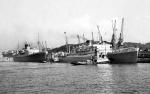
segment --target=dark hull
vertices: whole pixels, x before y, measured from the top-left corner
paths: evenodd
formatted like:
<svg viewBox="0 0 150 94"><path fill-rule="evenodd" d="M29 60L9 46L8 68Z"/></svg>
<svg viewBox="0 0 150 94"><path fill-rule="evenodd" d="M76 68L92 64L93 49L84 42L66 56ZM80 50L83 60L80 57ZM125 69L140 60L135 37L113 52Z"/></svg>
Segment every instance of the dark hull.
<svg viewBox="0 0 150 94"><path fill-rule="evenodd" d="M70 55L63 57L59 57L61 63L62 62L68 63L77 62L87 62L87 60L94 60L94 54L89 54L85 55Z"/></svg>
<svg viewBox="0 0 150 94"><path fill-rule="evenodd" d="M138 63L150 63L150 58L138 58Z"/></svg>
<svg viewBox="0 0 150 94"><path fill-rule="evenodd" d="M87 63L83 63L77 62L71 62L72 65L87 65Z"/></svg>
<svg viewBox="0 0 150 94"><path fill-rule="evenodd" d="M138 58L138 62L141 63L150 63L150 51L139 51Z"/></svg>
<svg viewBox="0 0 150 94"><path fill-rule="evenodd" d="M137 51L130 51L130 52L116 53L108 53L107 56L110 61L110 63L121 63L119 64L124 63L137 63L138 58Z"/></svg>
<svg viewBox="0 0 150 94"><path fill-rule="evenodd" d="M16 62L46 62L46 53L44 52L39 52L41 53L37 53L29 55L17 55L13 57L13 60Z"/></svg>

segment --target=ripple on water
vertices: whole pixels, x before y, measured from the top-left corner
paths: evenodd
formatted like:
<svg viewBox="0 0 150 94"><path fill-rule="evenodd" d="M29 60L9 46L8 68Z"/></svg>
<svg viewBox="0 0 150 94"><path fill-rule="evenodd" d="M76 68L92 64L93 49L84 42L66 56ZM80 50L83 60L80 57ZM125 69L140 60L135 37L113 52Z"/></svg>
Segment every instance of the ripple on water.
<svg viewBox="0 0 150 94"><path fill-rule="evenodd" d="M115 64L111 65L107 64L80 66L72 66L71 64L59 63L55 64L47 63L42 64L36 63L22 63L8 62L2 63L1 61L0 66L0 93L19 93L17 94L31 93L35 94L36 93L45 93L50 94L48 93L57 94L82 94L80 93L89 94L142 94L149 94L150 92L150 64L143 64L123 65Z"/></svg>

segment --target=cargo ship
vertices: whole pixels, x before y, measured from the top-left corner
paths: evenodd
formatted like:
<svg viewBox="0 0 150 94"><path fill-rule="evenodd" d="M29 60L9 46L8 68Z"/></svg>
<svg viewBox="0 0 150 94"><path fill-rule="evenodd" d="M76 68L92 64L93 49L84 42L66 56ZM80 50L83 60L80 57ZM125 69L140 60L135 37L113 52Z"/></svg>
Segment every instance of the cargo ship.
<svg viewBox="0 0 150 94"><path fill-rule="evenodd" d="M96 61L96 55L97 51L96 53L96 48L92 46L78 45L80 46L76 47L69 52L71 53L69 53L64 56L60 56L59 58L61 62L67 62L65 63L69 62L67 63L77 64L81 64L78 62L82 62L82 64L94 64L94 61Z"/></svg>
<svg viewBox="0 0 150 94"><path fill-rule="evenodd" d="M110 61L110 63L121 63L119 64L126 63L137 63L138 57L138 48L132 47L124 47L123 44L123 28L124 18L122 18L122 24L120 36L118 43L116 43L116 19L113 26L113 33L111 42L112 44L112 52L107 53L107 56Z"/></svg>
<svg viewBox="0 0 150 94"><path fill-rule="evenodd" d="M47 60L47 52L45 51L41 51L38 49L34 49L30 47L30 44L26 43L25 44L25 48L21 50L16 52L17 53L13 55L13 58L14 62L46 62Z"/></svg>
<svg viewBox="0 0 150 94"><path fill-rule="evenodd" d="M110 63L137 63L138 57L138 48L131 47L129 48L124 48L115 50L110 53L107 53L107 56L110 61Z"/></svg>
<svg viewBox="0 0 150 94"><path fill-rule="evenodd" d="M65 33L66 41L66 54L62 55L64 56L59 56L60 63L61 62L65 62L66 64L66 62L74 64L78 64L78 62L82 62L82 64L93 64L94 62L95 60L96 62L96 54L95 56L96 52L97 54L96 49L93 45L93 32L92 35L92 40L88 40L84 38L84 34L83 37L83 41L85 42L81 43L80 42L80 38L78 34L77 36L78 40L78 44L71 45L73 46L68 45L68 40L67 42L68 38L67 40L66 32L63 33Z"/></svg>
<svg viewBox="0 0 150 94"><path fill-rule="evenodd" d="M13 60L16 62L42 62L40 63L45 62L46 62L46 53L42 52L38 52L40 53L36 53L28 55L27 54L25 55L17 55L13 57Z"/></svg>

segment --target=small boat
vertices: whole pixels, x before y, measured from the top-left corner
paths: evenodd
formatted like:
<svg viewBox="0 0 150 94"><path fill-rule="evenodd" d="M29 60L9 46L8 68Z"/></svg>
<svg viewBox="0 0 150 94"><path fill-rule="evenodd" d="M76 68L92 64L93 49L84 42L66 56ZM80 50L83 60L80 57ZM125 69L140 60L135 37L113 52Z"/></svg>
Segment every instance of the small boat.
<svg viewBox="0 0 150 94"><path fill-rule="evenodd" d="M55 62L59 62L59 60L60 62L59 57L54 57L53 60Z"/></svg>
<svg viewBox="0 0 150 94"><path fill-rule="evenodd" d="M97 64L105 64L110 62L108 58L105 56L104 58L100 58L97 60Z"/></svg>
<svg viewBox="0 0 150 94"><path fill-rule="evenodd" d="M87 65L87 63L85 62L71 62L72 65Z"/></svg>
<svg viewBox="0 0 150 94"><path fill-rule="evenodd" d="M87 62L78 62L76 61L70 63L73 65L94 65L98 63L96 62L94 62L90 60L85 61Z"/></svg>

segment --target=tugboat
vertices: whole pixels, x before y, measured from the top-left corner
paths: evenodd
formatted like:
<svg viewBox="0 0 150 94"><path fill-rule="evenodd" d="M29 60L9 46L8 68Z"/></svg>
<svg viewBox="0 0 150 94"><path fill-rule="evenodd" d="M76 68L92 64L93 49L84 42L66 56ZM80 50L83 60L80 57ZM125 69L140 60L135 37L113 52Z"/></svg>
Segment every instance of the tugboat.
<svg viewBox="0 0 150 94"><path fill-rule="evenodd" d="M31 49L30 44L26 43L25 44L25 48L23 50L17 51L17 53L13 56L13 60L16 62L42 62L42 63L47 61L47 52L45 51L41 51L38 49Z"/></svg>
<svg viewBox="0 0 150 94"><path fill-rule="evenodd" d="M112 51L111 46L111 44L106 41L103 41L103 42L96 45L95 45L97 48L97 64L104 64L109 63L109 59L107 57L107 53Z"/></svg>
<svg viewBox="0 0 150 94"><path fill-rule="evenodd" d="M122 18L122 24L120 36L118 43L116 43L116 34L115 36L116 28L116 19L114 24L113 27L113 33L111 42L112 44L112 52L108 53L107 52L107 56L110 61L110 63L121 63L119 64L126 63L137 63L138 57L138 48L133 47L129 47L125 48L123 46L123 28L124 18Z"/></svg>

